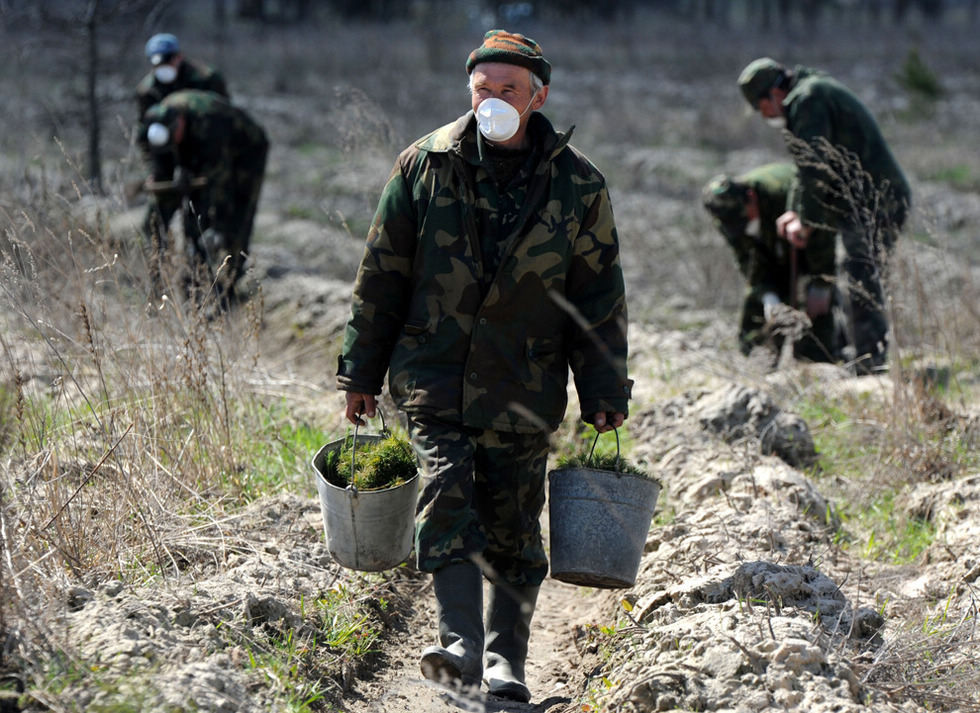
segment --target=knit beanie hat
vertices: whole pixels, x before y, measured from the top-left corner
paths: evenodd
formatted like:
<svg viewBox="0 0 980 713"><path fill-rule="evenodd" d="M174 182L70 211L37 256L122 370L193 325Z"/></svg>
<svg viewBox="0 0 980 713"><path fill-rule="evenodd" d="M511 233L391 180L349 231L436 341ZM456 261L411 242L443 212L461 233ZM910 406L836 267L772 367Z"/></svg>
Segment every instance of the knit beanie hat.
<svg viewBox="0 0 980 713"><path fill-rule="evenodd" d="M512 64L526 68L538 76L546 86L550 83L551 65L543 56L540 46L532 39L520 34L498 29L489 31L485 34L483 44L471 52L466 63L467 74L471 74L475 66L482 62L495 62Z"/></svg>
<svg viewBox="0 0 980 713"><path fill-rule="evenodd" d="M748 187L723 174L714 177L705 185L702 191L702 201L704 206L709 213L723 224L742 222L745 218L746 203L748 199Z"/></svg>
<svg viewBox="0 0 980 713"><path fill-rule="evenodd" d="M754 60L744 68L738 79L738 85L749 104L755 108L759 102L771 89L777 85L786 73L785 67L771 58L765 57Z"/></svg>
<svg viewBox="0 0 980 713"><path fill-rule="evenodd" d="M180 51L179 44L177 37L169 33L159 33L151 37L147 42L145 46L145 54L147 58L155 66L161 63L164 59L176 54Z"/></svg>

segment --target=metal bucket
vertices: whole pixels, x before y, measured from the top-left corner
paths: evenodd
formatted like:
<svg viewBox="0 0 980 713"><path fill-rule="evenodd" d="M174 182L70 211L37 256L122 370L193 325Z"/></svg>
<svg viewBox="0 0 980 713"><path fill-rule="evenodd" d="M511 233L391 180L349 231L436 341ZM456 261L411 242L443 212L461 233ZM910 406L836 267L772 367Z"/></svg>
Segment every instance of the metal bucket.
<svg viewBox="0 0 980 713"><path fill-rule="evenodd" d="M555 469L549 473L549 497L551 577L571 584L609 589L632 587L635 583L648 532L661 486L657 480L644 476L583 467Z"/></svg>
<svg viewBox="0 0 980 713"><path fill-rule="evenodd" d="M359 490L351 483L344 489L328 482L325 475L325 460L328 453L342 448L347 438L325 444L314 456L312 463L315 474L328 550L333 558L344 567L361 571L381 571L397 566L406 560L411 552L414 538L414 521L419 479L418 472L406 483L382 490ZM355 454L357 444L383 440L388 435L358 435L355 427L354 438Z"/></svg>

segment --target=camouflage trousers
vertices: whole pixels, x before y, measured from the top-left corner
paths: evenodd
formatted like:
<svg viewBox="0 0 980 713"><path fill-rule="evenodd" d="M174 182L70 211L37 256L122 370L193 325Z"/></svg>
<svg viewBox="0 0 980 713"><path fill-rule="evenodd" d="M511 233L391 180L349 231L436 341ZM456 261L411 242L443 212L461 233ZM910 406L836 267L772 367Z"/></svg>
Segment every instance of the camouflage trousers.
<svg viewBox="0 0 980 713"><path fill-rule="evenodd" d="M164 252L168 243L169 225L174 215L180 208L181 202L180 197L173 195L150 196L148 201L142 229L143 233L147 240L147 244L160 253Z"/></svg>
<svg viewBox="0 0 980 713"><path fill-rule="evenodd" d="M143 224L143 232L150 250L148 257L150 265L150 276L155 290L161 293L165 291L165 281L162 271L163 264L171 243L171 224L175 215L180 212L182 216L183 231L185 238L185 252L188 262L187 269L193 272L199 262L198 248L203 230L207 223L208 217L199 213L198 206L206 205L206 196L203 190L197 189L190 192L186 198L175 191L163 192L150 196ZM189 275L181 275L178 281L183 282L190 280ZM157 180L172 180L168 177Z"/></svg>
<svg viewBox="0 0 980 713"><path fill-rule="evenodd" d="M846 253L841 266L845 285L850 336L857 358L869 357L871 366L881 366L886 362L888 345L888 330L884 286L884 275L888 259L898 231L882 230L882 240L875 240L864 231L847 229L839 233Z"/></svg>
<svg viewBox="0 0 980 713"><path fill-rule="evenodd" d="M548 433L524 434L467 428L425 415L409 414L410 438L420 461L422 488L417 505L415 539L418 569L432 572L448 564L474 559L490 570L485 572L491 580L505 582L515 586L538 586L547 575L548 563L542 540L539 518L545 502L545 480L549 442Z"/></svg>
<svg viewBox="0 0 980 713"><path fill-rule="evenodd" d="M264 176L268 147L267 143L253 146L249 151L237 157L232 173L229 194L212 197L213 203L216 207L215 212L214 228L223 236L224 255L218 255L223 259L226 255L230 261L227 280L230 288L244 273L244 266L249 248L254 221Z"/></svg>

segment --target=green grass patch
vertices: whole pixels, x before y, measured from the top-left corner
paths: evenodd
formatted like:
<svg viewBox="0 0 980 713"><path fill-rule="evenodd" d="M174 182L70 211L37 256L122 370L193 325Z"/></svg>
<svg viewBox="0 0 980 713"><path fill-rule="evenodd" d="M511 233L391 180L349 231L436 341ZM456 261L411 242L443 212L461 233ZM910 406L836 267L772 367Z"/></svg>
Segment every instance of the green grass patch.
<svg viewBox="0 0 980 713"><path fill-rule="evenodd" d="M301 220L312 220L321 215L321 211L315 211L312 207L295 203L290 203L284 207L284 213L287 218Z"/></svg>
<svg viewBox="0 0 980 713"><path fill-rule="evenodd" d="M823 473L831 473L844 478L860 478L865 460L876 455L874 438L869 441L868 436L876 430L873 423L863 422L855 416L854 403L848 409L847 402L820 393L797 405L796 411L808 424L818 456L818 469L813 473L818 477Z"/></svg>
<svg viewBox="0 0 980 713"><path fill-rule="evenodd" d="M976 190L980 185L980 178L969 164L961 163L940 166L925 176L926 180L944 183L957 190Z"/></svg>
<svg viewBox="0 0 980 713"><path fill-rule="evenodd" d="M245 647L248 657L243 667L259 672L264 678L272 681L287 711L294 713L309 713L331 709L328 700L330 694L325 681L338 675L340 671L356 669L364 659L376 653L381 630L374 614L387 608L388 601L340 583L313 599L301 598L299 603L300 627L291 626L282 621L259 628L230 625L223 628L229 642Z"/></svg>
<svg viewBox="0 0 980 713"><path fill-rule="evenodd" d="M270 638L263 646L249 649L247 667L259 671L264 679L271 680L284 700L285 710L291 713L311 713L319 709L318 703L324 698L324 689L318 680L309 678L307 673L315 656L316 642L299 639L294 630L290 629Z"/></svg>
<svg viewBox="0 0 980 713"><path fill-rule="evenodd" d="M899 85L916 100L932 102L944 96L945 90L938 76L927 64L922 58L917 50L913 48L908 53L899 71L895 74L895 78Z"/></svg>
<svg viewBox="0 0 980 713"><path fill-rule="evenodd" d="M59 407L56 399L46 394L38 393L27 394L23 392L17 393L4 392L3 410L3 424L0 428L0 434L4 435L3 443L0 443L0 454L6 454L6 448L17 446L27 452L33 452L49 448L58 438L58 434L71 433L79 422L79 417L66 407Z"/></svg>
<svg viewBox="0 0 980 713"><path fill-rule="evenodd" d="M44 662L37 662L43 672L43 678L37 682L20 697L20 705L25 709L36 709L31 705L34 701L44 709L48 709L44 702L53 697L62 698L58 710L74 713L139 713L150 709L164 713L191 713L199 709L193 704L177 705L164 703L152 679L158 667L150 665L138 666L125 675L120 677L110 666L97 660L82 660L56 651L51 658ZM82 689L91 695L83 702L76 693Z"/></svg>
<svg viewBox="0 0 980 713"><path fill-rule="evenodd" d="M342 585L328 591L313 603L316 616L325 632L324 643L339 651L342 656L349 658L359 658L375 652L380 633L370 622L368 617L358 605L355 593ZM388 606L387 601L382 598L377 600L378 609L385 610Z"/></svg>
<svg viewBox="0 0 980 713"><path fill-rule="evenodd" d="M935 539L936 525L923 519L909 516L896 506L894 493L886 492L879 495L866 507L847 512L841 513L845 527L867 533L860 542L852 542L851 549L860 548L862 556L875 561L898 565L913 563Z"/></svg>
<svg viewBox="0 0 980 713"><path fill-rule="evenodd" d="M304 156L315 156L327 152L328 147L321 143L310 141L306 141L294 145L293 147L296 152Z"/></svg>
<svg viewBox="0 0 980 713"><path fill-rule="evenodd" d="M336 435L297 418L290 412L288 404L282 402L269 406L257 405L250 418L256 421L254 430L249 434L248 424L242 423L243 429L238 441L240 452L238 456L244 467L227 474L229 484L236 488L244 500L250 501L265 495L290 490L309 494L315 491L312 466L313 456L324 444L336 439Z"/></svg>
<svg viewBox="0 0 980 713"><path fill-rule="evenodd" d="M841 519L841 528L836 543L861 557L890 564L911 564L932 544L936 533L935 523L914 514L899 497L919 484L952 481L977 467L976 435L941 399L950 389L912 380L885 397L865 393L810 395L794 408L807 422L819 456L811 473Z"/></svg>

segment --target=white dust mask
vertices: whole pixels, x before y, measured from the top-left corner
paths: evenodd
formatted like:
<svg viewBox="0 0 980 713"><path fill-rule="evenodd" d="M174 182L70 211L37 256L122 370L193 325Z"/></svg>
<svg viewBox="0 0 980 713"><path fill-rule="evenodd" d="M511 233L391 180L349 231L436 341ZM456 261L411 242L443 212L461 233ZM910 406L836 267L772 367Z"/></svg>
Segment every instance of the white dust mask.
<svg viewBox="0 0 980 713"><path fill-rule="evenodd" d="M166 126L158 122L155 122L150 124L147 130L147 140L150 145L155 148L166 146L170 139L170 131Z"/></svg>
<svg viewBox="0 0 980 713"><path fill-rule="evenodd" d="M785 128L786 124L786 118L783 116L779 116L775 117L767 117L765 120L769 126L775 129L781 129Z"/></svg>
<svg viewBox="0 0 980 713"><path fill-rule="evenodd" d="M177 68L172 65L167 64L163 64L153 69L155 76L158 81L164 84L170 84L177 78Z"/></svg>
<svg viewBox="0 0 980 713"><path fill-rule="evenodd" d="M488 140L494 142L505 142L515 135L520 125L521 118L529 109L533 101L534 95L532 97L524 111L520 113L511 105L503 100L491 97L482 101L476 110L476 116L480 133Z"/></svg>
<svg viewBox="0 0 980 713"><path fill-rule="evenodd" d="M748 236L752 237L756 237L760 236L761 222L760 218L755 218L748 221L744 229L744 233Z"/></svg>

